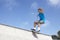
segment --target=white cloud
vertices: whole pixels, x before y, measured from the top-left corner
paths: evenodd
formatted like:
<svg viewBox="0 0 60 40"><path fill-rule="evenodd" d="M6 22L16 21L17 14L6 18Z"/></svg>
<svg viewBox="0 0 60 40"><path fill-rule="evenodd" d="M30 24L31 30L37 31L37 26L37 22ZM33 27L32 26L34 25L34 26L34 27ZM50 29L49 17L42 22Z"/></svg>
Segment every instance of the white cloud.
<svg viewBox="0 0 60 40"><path fill-rule="evenodd" d="M37 2L33 2L31 5L31 8L35 10L36 9L38 8L38 3Z"/></svg>
<svg viewBox="0 0 60 40"><path fill-rule="evenodd" d="M47 0L47 1L49 5L58 6L60 5L60 0Z"/></svg>
<svg viewBox="0 0 60 40"><path fill-rule="evenodd" d="M46 26L50 25L50 21L46 20L44 24L43 23L42 27L46 27Z"/></svg>
<svg viewBox="0 0 60 40"><path fill-rule="evenodd" d="M17 4L16 0L3 0L1 1L3 5L3 7L9 8L7 9L11 10L15 7L18 6L18 2Z"/></svg>

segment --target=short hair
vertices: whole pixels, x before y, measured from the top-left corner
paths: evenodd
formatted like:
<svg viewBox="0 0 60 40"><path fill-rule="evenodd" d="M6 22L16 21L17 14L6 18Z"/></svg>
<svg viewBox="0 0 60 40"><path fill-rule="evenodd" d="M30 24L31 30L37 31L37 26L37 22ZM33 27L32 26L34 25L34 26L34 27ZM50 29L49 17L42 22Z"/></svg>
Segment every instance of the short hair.
<svg viewBox="0 0 60 40"><path fill-rule="evenodd" d="M37 9L40 10L44 10L41 8Z"/></svg>

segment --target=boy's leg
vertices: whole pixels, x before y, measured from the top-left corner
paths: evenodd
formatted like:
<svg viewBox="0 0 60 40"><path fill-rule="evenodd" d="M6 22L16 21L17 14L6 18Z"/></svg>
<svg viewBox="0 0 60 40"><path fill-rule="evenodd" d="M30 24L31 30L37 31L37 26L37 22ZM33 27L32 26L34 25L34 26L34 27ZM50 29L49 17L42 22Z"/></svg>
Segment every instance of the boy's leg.
<svg viewBox="0 0 60 40"><path fill-rule="evenodd" d="M36 31L36 26L38 23L39 22L34 22L34 28L32 30Z"/></svg>
<svg viewBox="0 0 60 40"><path fill-rule="evenodd" d="M36 25L37 22L34 22L34 28L31 30L36 31L36 27L37 23Z"/></svg>
<svg viewBox="0 0 60 40"><path fill-rule="evenodd" d="M40 28L43 23L44 25L44 21L42 20L40 21L38 21L38 33L40 30Z"/></svg>
<svg viewBox="0 0 60 40"><path fill-rule="evenodd" d="M36 31L36 28L37 22L34 22L34 28Z"/></svg>
<svg viewBox="0 0 60 40"><path fill-rule="evenodd" d="M40 31L40 28L41 24L39 22L38 24L38 31Z"/></svg>

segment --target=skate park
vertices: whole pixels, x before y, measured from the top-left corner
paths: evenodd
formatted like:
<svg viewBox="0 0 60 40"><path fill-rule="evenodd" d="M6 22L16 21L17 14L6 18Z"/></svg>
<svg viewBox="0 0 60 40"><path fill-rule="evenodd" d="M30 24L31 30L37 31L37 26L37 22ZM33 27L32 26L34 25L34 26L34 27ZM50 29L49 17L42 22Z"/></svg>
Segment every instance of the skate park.
<svg viewBox="0 0 60 40"><path fill-rule="evenodd" d="M52 37L49 35L44 34L40 33L41 34L36 34L34 35L31 31L19 28L18 28L11 26L3 24L0 24L0 40L52 40Z"/></svg>

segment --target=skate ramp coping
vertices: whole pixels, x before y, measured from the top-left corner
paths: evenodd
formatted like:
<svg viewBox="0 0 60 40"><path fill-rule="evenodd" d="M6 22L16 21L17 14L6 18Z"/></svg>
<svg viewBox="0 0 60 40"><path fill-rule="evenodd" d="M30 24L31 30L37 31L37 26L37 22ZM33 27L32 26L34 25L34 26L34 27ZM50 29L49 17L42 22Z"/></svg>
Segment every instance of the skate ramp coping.
<svg viewBox="0 0 60 40"><path fill-rule="evenodd" d="M50 35L40 34L42 33L38 34L37 33L35 34L31 32L31 31L19 28L18 28L11 26L3 24L0 24L0 40L52 40L52 37Z"/></svg>

